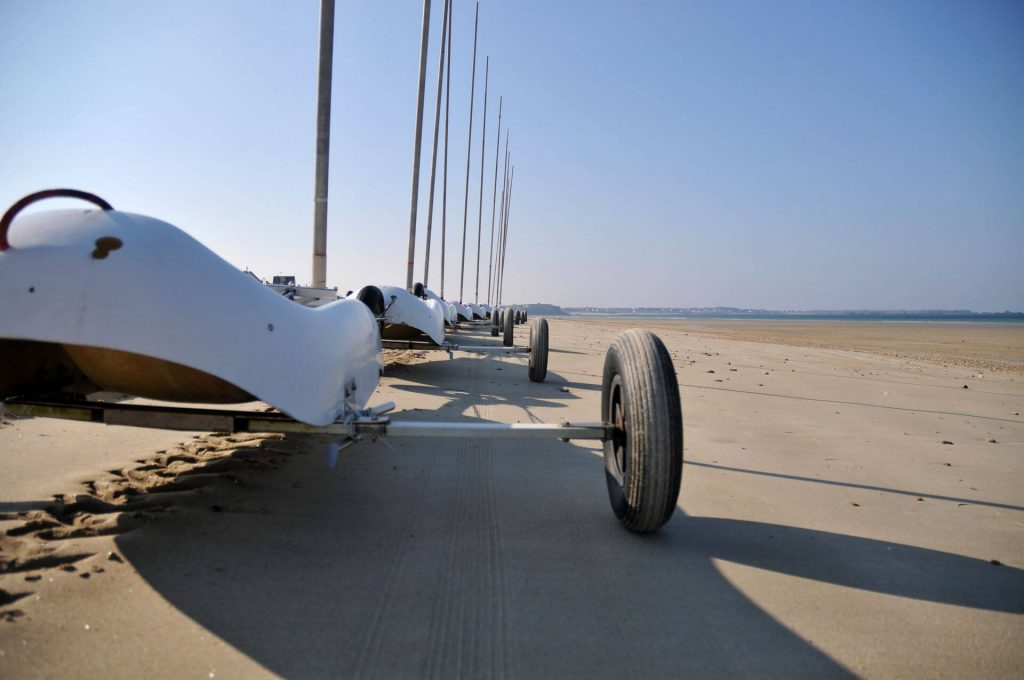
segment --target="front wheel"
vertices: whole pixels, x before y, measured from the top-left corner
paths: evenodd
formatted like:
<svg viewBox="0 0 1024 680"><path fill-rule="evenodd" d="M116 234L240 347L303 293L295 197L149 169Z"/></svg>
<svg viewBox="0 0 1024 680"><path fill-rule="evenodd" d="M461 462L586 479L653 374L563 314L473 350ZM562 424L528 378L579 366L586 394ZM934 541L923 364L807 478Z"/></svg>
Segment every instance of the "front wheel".
<svg viewBox="0 0 1024 680"><path fill-rule="evenodd" d="M672 360L662 341L650 331L631 329L617 337L606 354L602 387L602 420L613 427L613 434L604 444L605 470L610 500L615 515L626 528L637 533L651 533L666 523L674 513L680 490L683 459L683 425L679 389Z"/></svg>
<svg viewBox="0 0 1024 680"><path fill-rule="evenodd" d="M508 312L503 313L503 328L504 332L503 341L503 345L507 347L513 346L514 317L511 309L506 311Z"/></svg>
<svg viewBox="0 0 1024 680"><path fill-rule="evenodd" d="M545 318L535 321L531 325L529 368L529 379L534 382L544 382L547 372L549 341L548 324Z"/></svg>

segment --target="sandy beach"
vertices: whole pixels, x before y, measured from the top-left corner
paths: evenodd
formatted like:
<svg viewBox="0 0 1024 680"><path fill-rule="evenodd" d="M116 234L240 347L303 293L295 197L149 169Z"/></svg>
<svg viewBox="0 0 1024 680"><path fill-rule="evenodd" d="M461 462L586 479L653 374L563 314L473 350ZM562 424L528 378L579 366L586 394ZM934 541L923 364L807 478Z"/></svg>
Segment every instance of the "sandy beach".
<svg viewBox="0 0 1024 680"><path fill-rule="evenodd" d="M477 358L439 353L393 354L374 403L395 400L403 419L523 422L597 421L604 351L619 330L641 324L659 333L673 356L682 389L685 444L683 486L675 517L655 536L634 536L620 527L609 508L599 444L439 439L363 442L344 451L335 470L324 468L329 439L322 436L265 436L167 432L38 419L0 420L0 675L7 677L473 677L890 676L1022 677L1024 662L1024 327L1010 325L582 320L552 318L548 380L531 384L522 357ZM528 327L519 326L516 344L528 344Z"/></svg>

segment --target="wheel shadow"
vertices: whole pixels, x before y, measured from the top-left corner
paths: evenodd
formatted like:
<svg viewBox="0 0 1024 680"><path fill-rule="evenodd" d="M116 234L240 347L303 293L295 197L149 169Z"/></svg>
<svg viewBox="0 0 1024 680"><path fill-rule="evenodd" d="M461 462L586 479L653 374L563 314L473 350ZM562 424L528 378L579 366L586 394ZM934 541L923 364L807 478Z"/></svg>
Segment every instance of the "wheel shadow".
<svg viewBox="0 0 1024 680"><path fill-rule="evenodd" d="M1015 419L939 410L907 407L832 399L828 399L740 389L680 382L680 387L688 389L696 389L729 392L769 398L805 401L846 406L852 406L904 412L933 414L986 420L1018 424L1022 421ZM677 369L677 377L681 370Z"/></svg>
<svg viewBox="0 0 1024 680"><path fill-rule="evenodd" d="M569 392L562 391L561 387L572 385L585 390L601 388L580 383L571 383L557 373L549 371L545 382L535 384L528 379L525 361L503 361L491 356L447 358L412 364L390 366L388 376L395 379L389 386L396 391L420 395L440 396L446 400L442 407L457 420L478 418L483 406L511 406L520 408L531 422L541 422L533 410L541 408L565 408L580 397ZM466 379L464 388L454 387L459 381L453 381L453 375L469 375L472 371L474 378ZM419 418L430 417L415 411L402 414L402 418Z"/></svg>
<svg viewBox="0 0 1024 680"><path fill-rule="evenodd" d="M392 677L516 675L530 677L613 675L668 676L806 675L841 677L851 675L842 665L765 611L725 578L716 563L731 562L765 571L890 596L997 612L1024 612L1024 571L940 551L836 533L751 521L686 515L681 509L659 533L640 537L621 529L609 510L601 460L586 448L557 443L445 440L359 444L344 453L336 471L325 475L319 455L296 456L275 475L248 476L207 491L201 502L179 509L173 518L116 539L124 556L152 587L183 614L274 673L289 677L369 676ZM327 439L307 435L300 442L313 454L325 447Z"/></svg>

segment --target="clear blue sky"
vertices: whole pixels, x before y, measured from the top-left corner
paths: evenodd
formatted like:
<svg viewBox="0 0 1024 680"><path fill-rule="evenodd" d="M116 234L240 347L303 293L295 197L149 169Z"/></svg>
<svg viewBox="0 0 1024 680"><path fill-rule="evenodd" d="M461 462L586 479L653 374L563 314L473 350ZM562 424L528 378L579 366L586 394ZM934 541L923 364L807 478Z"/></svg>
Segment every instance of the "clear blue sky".
<svg viewBox="0 0 1024 680"><path fill-rule="evenodd" d="M481 2L479 96L484 55L491 56L485 213L487 235L497 95L504 95L516 175L511 221L506 302L547 301L565 305L714 306L781 308L921 308L1024 309L1024 6L1019 2L557 2ZM310 279L318 1L177 0L173 2L0 0L0 202L5 206L32 190L61 185L95 191L120 208L176 223L232 263L268 276L283 272ZM421 2L337 2L327 281L345 290L369 283L404 284ZM473 3L456 0L449 186L449 298L458 285ZM429 140L442 0L434 0L425 138ZM476 206L481 109L476 112L470 206ZM417 274L421 278L426 195L423 183ZM471 208L469 251L475 252L475 208Z"/></svg>

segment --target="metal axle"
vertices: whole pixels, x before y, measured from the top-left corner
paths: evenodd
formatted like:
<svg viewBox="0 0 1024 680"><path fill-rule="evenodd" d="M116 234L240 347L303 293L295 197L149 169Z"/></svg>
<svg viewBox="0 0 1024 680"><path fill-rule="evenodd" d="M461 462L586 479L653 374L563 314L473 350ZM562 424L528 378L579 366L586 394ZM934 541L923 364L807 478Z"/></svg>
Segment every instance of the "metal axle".
<svg viewBox="0 0 1024 680"><path fill-rule="evenodd" d="M453 352L458 351L462 352L483 354L492 353L497 354L501 353L526 354L532 352L530 347L511 347L488 345L461 345L457 343L446 342L440 345L419 341L389 340L382 340L382 349L391 349L430 350Z"/></svg>
<svg viewBox="0 0 1024 680"><path fill-rule="evenodd" d="M327 426L314 426L299 422L282 413L144 405L81 401L51 401L14 399L0 403L0 411L19 416L47 417L113 425L187 431L297 433L329 434L346 438L381 437L532 438L605 440L611 437L614 427L605 423L548 424L526 423L485 423L394 421L384 414L394 408L393 402L353 413Z"/></svg>

